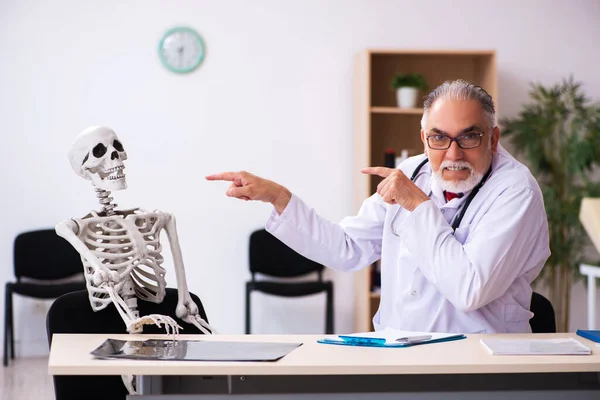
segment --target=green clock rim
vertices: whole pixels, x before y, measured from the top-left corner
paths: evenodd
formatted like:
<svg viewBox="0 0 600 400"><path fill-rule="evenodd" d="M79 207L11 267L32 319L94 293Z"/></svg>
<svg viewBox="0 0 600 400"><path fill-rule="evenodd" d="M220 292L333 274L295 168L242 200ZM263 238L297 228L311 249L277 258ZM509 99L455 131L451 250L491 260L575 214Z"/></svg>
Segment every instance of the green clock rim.
<svg viewBox="0 0 600 400"><path fill-rule="evenodd" d="M158 51L159 57L163 66L172 72L177 73L188 73L193 71L199 67L202 63L204 59L205 55L205 46L204 41L200 35L193 29L189 27L185 26L181 26L172 28L163 34L158 46ZM184 32L192 34L198 41L200 45L201 51L199 56L195 63L191 67L183 68L179 68L171 66L166 60L163 55L162 51L164 43L168 36L174 33L178 33L180 32Z"/></svg>

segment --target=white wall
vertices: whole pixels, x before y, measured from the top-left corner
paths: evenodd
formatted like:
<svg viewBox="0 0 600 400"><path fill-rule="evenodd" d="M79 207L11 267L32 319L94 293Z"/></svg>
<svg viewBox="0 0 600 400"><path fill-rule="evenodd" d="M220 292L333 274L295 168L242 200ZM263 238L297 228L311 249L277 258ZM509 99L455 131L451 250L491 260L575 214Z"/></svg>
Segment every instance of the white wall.
<svg viewBox="0 0 600 400"><path fill-rule="evenodd" d="M333 222L352 212L352 178L359 173L352 164L352 64L354 55L365 48L497 49L500 92L499 107L503 115L513 115L526 99L529 80L550 84L573 73L593 99L600 99L599 53L598 49L600 5L597 1L504 1L500 3L476 1L284 1L159 1L3 0L0 5L0 114L3 129L1 176L4 190L0 205L4 218L0 235L0 283L12 278L12 240L19 231L49 226L73 216L80 217L98 206L91 186L72 173L65 155L78 132L91 124L107 124L117 131L130 154L126 169L130 189L114 194L119 205L168 210L176 215L190 289L202 298L212 323L223 333L243 332L243 291L247 273L247 243L249 232L263 225L270 211L268 205L235 201L224 196L226 184L205 182L204 175L224 170L245 169L283 183ZM256 294L254 306L255 332L320 333L323 328L323 296L301 301L271 299ZM207 57L201 69L188 76L177 76L162 68L155 52L162 32L178 23L195 27L207 41ZM44 311L47 307L26 299L17 299L17 337L31 348L20 353L45 352ZM328 271L328 277L335 279L336 327L339 333L352 330L352 275ZM585 307L580 286L572 327L584 326ZM174 287L174 273L168 261L167 276Z"/></svg>

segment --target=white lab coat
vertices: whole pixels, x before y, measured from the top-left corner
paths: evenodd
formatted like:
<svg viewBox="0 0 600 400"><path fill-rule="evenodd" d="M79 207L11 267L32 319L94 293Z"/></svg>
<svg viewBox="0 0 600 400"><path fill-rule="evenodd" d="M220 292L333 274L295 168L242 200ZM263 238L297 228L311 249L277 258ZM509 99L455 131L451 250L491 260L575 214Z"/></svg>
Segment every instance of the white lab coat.
<svg viewBox="0 0 600 400"><path fill-rule="evenodd" d="M547 221L541 192L537 183L527 168L500 146L493 158L491 175L469 206L460 225L454 234L450 224L469 194L446 203L442 190L431 177L430 163L425 164L415 182L432 199L421 204L412 212L395 205L389 205L376 193L364 201L358 214L335 224L321 217L294 195L281 216L274 210L266 225L266 229L302 255L337 270L354 271L361 269L381 258L381 297L379 309L373 319L375 330L390 328L417 331L475 333L531 332L529 321L533 314L529 311L532 291L530 284L539 273L550 254ZM425 156L421 155L407 159L399 168L409 177ZM392 219L394 229L399 236L392 234Z"/></svg>

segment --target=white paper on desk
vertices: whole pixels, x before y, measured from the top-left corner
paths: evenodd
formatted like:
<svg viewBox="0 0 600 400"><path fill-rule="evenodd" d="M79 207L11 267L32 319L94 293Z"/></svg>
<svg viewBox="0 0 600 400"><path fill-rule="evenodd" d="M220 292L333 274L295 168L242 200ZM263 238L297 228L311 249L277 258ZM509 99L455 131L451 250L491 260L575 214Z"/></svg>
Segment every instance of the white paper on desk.
<svg viewBox="0 0 600 400"><path fill-rule="evenodd" d="M572 338L558 339L497 339L488 338L481 339L481 343L494 355L587 355L592 354L591 349L577 340Z"/></svg>
<svg viewBox="0 0 600 400"><path fill-rule="evenodd" d="M377 338L382 338L386 339L386 344L396 344L400 343L396 339L407 337L430 335L431 339L422 341L421 343L425 343L429 341L434 341L442 339L448 339L456 337L463 336L463 334L447 333L423 332L398 330L390 328L386 328L383 330L373 332L355 333L342 336L364 337ZM337 336L332 339L337 339Z"/></svg>

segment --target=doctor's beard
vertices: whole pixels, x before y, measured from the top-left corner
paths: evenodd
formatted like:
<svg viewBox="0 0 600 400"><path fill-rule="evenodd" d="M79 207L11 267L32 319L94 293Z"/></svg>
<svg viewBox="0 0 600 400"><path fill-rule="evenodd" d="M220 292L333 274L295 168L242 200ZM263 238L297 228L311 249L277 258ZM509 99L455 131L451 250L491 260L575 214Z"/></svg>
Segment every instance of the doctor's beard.
<svg viewBox="0 0 600 400"><path fill-rule="evenodd" d="M465 161L452 161L446 160L441 163L437 171L432 174L434 178L442 189L449 192L458 193L463 193L471 190L480 182L483 177L483 173L476 172L471 164ZM470 173L466 179L462 180L445 180L442 175L444 168L448 168L448 167L463 168L469 169Z"/></svg>

